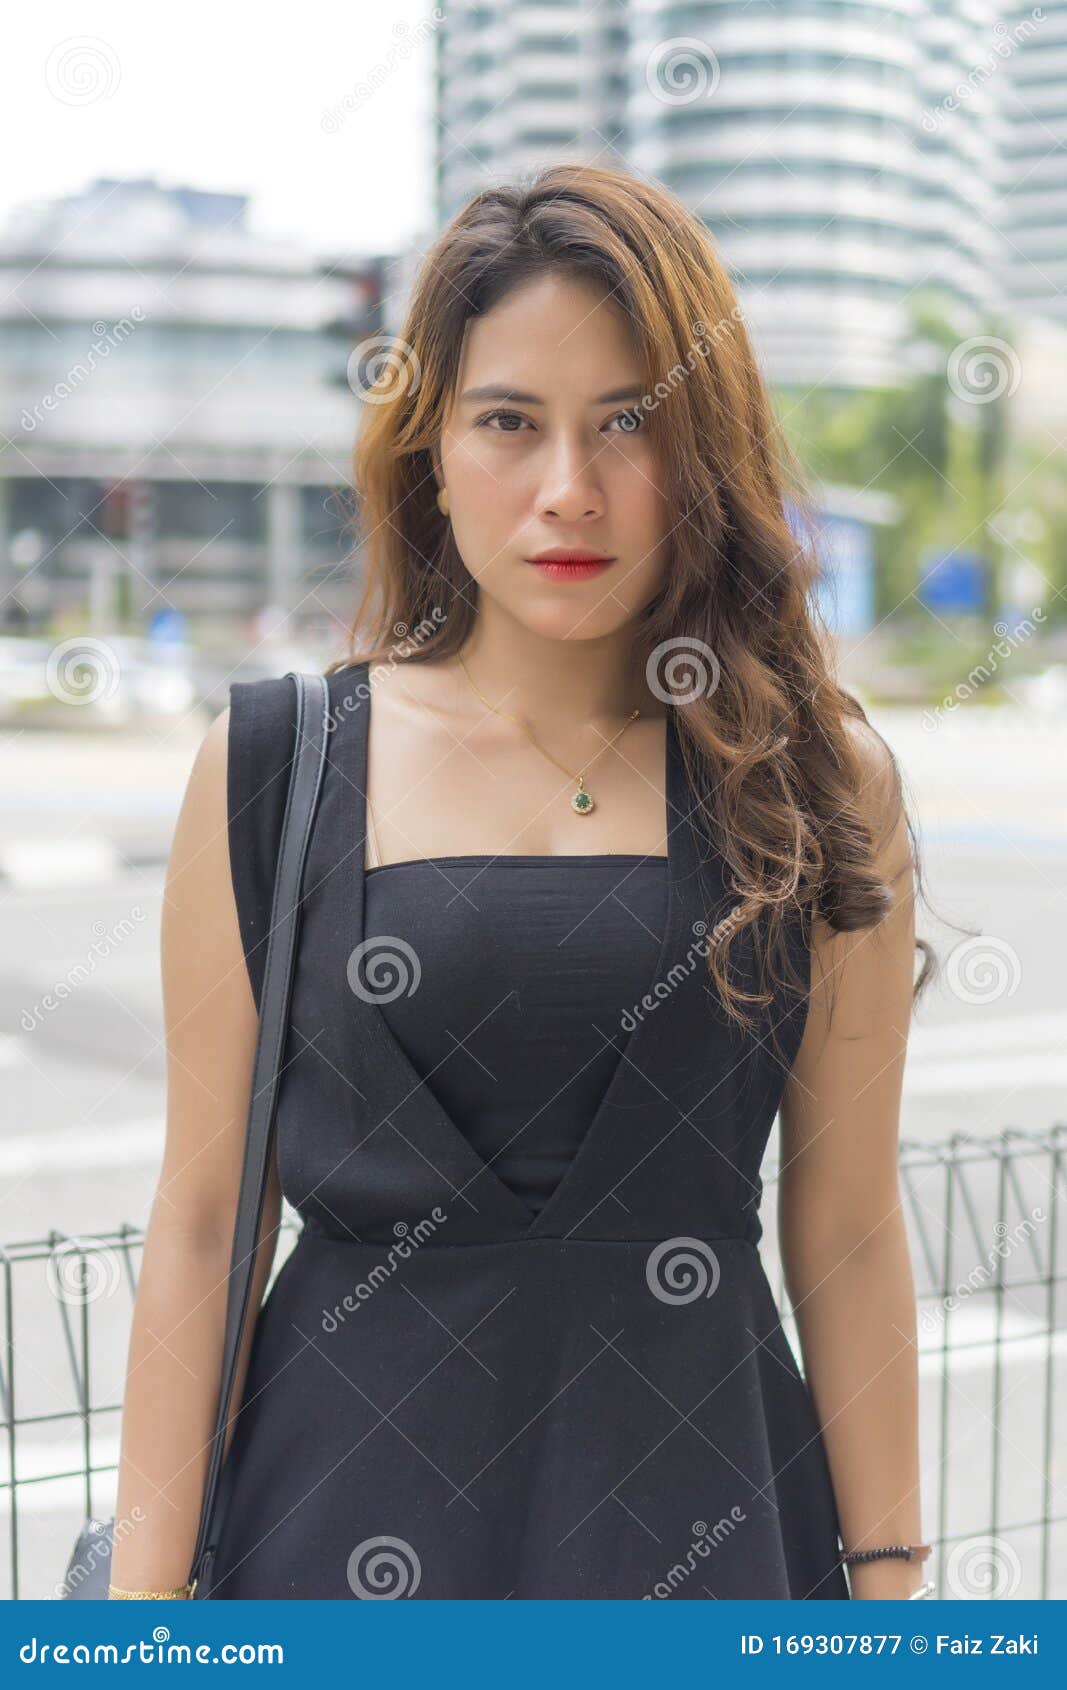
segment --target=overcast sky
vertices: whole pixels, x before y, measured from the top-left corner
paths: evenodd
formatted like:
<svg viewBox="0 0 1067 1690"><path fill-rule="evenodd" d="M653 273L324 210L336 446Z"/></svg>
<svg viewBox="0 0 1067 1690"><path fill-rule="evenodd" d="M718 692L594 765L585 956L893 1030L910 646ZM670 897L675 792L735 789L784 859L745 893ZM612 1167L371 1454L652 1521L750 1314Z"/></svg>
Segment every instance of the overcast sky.
<svg viewBox="0 0 1067 1690"><path fill-rule="evenodd" d="M16 204L78 191L96 176L155 176L163 183L250 194L249 228L321 249L361 252L401 249L429 227L432 216L431 141L434 6L418 0L307 0L274 9L189 0L166 8L123 0L91 6L51 0L40 9L16 5L5 15L5 50L0 59L0 123L4 124L0 222Z"/></svg>

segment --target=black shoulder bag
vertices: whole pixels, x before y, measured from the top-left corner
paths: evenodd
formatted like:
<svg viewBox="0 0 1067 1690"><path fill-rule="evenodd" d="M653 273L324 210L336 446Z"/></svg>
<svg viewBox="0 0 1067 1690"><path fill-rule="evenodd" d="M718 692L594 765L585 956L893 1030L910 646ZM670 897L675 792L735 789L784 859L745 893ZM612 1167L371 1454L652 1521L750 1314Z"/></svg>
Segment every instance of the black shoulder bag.
<svg viewBox="0 0 1067 1690"><path fill-rule="evenodd" d="M225 1435L250 1296L274 1125L278 1080L287 1033L307 849L322 782L327 741L329 692L325 676L288 671L296 686L296 737L275 878L244 1156L235 1219L217 1419L190 1571L191 1597L207 1595L215 1549L213 1513L222 1466ZM60 1594L66 1598L107 1599L115 1521L87 1517L77 1538Z"/></svg>

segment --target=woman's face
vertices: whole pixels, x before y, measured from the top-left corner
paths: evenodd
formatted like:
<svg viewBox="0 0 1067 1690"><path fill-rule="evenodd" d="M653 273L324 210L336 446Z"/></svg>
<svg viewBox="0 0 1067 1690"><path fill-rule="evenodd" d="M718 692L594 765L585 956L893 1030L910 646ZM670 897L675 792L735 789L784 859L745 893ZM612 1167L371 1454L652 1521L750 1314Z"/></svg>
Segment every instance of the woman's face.
<svg viewBox="0 0 1067 1690"><path fill-rule="evenodd" d="M531 630L550 638L602 639L633 619L660 590L668 563L670 521L642 407L643 368L632 327L618 306L592 284L550 272L510 292L485 315L468 323L451 410L440 438L440 475L449 497L451 523L460 555L482 592ZM529 560L554 549L610 556L611 564L596 573L555 577Z"/></svg>

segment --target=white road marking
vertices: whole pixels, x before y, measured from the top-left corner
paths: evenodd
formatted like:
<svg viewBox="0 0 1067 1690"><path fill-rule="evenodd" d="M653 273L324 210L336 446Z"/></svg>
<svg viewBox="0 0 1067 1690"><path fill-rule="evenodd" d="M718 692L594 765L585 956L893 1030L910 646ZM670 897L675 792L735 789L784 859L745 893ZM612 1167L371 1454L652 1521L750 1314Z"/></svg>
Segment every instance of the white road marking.
<svg viewBox="0 0 1067 1690"><path fill-rule="evenodd" d="M161 1162L164 1145L164 1123L162 1118L109 1126L103 1123L81 1128L72 1127L60 1128L50 1133L23 1134L0 1140L0 1176L14 1178L52 1170L67 1172L117 1167L128 1168Z"/></svg>
<svg viewBox="0 0 1067 1690"><path fill-rule="evenodd" d="M37 889L68 885L93 885L113 880L123 866L121 857L113 842L105 837L87 836L66 838L39 836L31 839L11 839L0 843L0 878L23 889Z"/></svg>

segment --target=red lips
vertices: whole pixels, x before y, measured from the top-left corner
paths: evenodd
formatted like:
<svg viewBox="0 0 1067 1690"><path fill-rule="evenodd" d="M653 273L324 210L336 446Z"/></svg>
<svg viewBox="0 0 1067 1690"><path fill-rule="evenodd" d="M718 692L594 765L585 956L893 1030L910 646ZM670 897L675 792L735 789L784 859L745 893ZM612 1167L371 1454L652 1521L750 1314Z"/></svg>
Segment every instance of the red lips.
<svg viewBox="0 0 1067 1690"><path fill-rule="evenodd" d="M563 548L551 548L527 560L550 578L558 580L583 580L603 572L616 560L611 556L594 551Z"/></svg>
<svg viewBox="0 0 1067 1690"><path fill-rule="evenodd" d="M597 563L606 563L614 560L608 555L593 550L560 548L556 547L546 550L527 560L536 564L551 563L572 563L576 564Z"/></svg>

